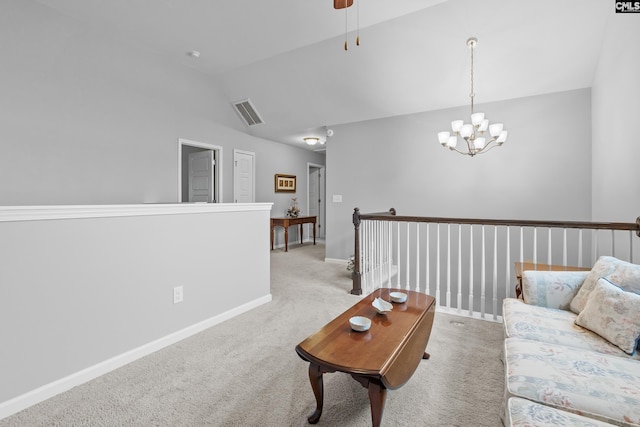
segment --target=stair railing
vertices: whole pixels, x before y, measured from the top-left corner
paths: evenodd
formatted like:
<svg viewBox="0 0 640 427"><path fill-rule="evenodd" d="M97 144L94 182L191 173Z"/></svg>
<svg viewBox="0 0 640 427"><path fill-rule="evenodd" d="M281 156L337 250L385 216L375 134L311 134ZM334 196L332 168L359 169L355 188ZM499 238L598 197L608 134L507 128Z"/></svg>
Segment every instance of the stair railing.
<svg viewBox="0 0 640 427"><path fill-rule="evenodd" d="M602 255L609 255L635 263L640 254L640 217L633 223L611 223L605 222L513 220L404 216L398 216L394 208L386 212L363 214L355 207L353 215L355 237L353 283L352 294L367 294L380 287L389 287L416 290L435 296L440 310L496 321L500 319L502 299L512 296L515 285L514 262L530 261L536 264L589 267Z"/></svg>

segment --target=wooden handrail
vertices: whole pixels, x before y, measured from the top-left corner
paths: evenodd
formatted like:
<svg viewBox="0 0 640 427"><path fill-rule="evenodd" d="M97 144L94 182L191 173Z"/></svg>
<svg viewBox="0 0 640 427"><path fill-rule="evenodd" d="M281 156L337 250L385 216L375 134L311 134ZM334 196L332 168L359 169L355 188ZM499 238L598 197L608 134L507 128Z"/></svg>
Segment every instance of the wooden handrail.
<svg viewBox="0 0 640 427"><path fill-rule="evenodd" d="M527 220L489 219L465 218L435 217L407 216L398 216L393 208L387 213L360 214L357 207L353 215L358 217L358 220L372 220L402 222L441 223L469 224L480 225L490 225L532 227L561 228L592 229L603 229L612 230L635 231L640 238L640 217L638 217L634 223L608 222L563 221Z"/></svg>
<svg viewBox="0 0 640 427"><path fill-rule="evenodd" d="M403 222L430 223L482 225L523 227L539 227L550 228L591 229L595 230L602 229L611 230L634 231L640 238L640 215L634 223L608 222L566 221L522 220L465 218L432 217L410 216L398 216L396 211L393 207L387 212L382 212L366 214L361 214L359 208L355 207L353 215L353 220L355 235L354 270L352 274L353 282L352 294L361 295L362 291L361 285L362 275L360 263L360 241L359 232L361 220L369 220Z"/></svg>

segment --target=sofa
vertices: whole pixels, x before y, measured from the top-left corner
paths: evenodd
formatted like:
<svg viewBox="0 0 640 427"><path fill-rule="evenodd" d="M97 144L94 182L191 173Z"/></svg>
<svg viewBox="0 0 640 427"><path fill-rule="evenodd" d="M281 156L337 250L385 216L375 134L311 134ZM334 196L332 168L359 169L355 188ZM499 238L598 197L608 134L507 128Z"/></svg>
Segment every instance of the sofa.
<svg viewBox="0 0 640 427"><path fill-rule="evenodd" d="M506 426L640 426L640 266L609 256L601 256L590 271L580 272L558 271L524 271L522 277L522 299L506 298L503 303L505 390L503 421Z"/></svg>

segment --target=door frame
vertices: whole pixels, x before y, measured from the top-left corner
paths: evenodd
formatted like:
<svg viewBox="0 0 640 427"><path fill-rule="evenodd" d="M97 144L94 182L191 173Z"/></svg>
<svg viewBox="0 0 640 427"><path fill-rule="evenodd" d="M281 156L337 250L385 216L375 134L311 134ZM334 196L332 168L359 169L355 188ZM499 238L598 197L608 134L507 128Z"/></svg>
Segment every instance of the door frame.
<svg viewBox="0 0 640 427"><path fill-rule="evenodd" d="M307 201L306 212L310 212L309 183L310 182L309 177L312 168L320 169L324 171L324 175L321 177L324 181L325 185L323 186L324 190L324 194L321 194L322 199L324 202L324 217L322 222L323 232L324 239L326 239L326 165L317 164L308 162L307 165L307 188L306 195ZM307 236L311 235L309 230L307 230ZM317 222L320 224L320 221Z"/></svg>
<svg viewBox="0 0 640 427"><path fill-rule="evenodd" d="M223 203L223 185L222 181L223 177L223 147L207 143L190 140L182 138L178 138L178 176L177 199L177 203L182 203L182 146L189 146L212 150L215 154L216 164L214 178L214 195L218 195L216 203Z"/></svg>
<svg viewBox="0 0 640 427"><path fill-rule="evenodd" d="M253 201L255 204L256 192L256 179L255 174L256 164L256 157L255 152L248 151L235 149L233 151L234 170L233 177L234 178L233 185L233 201L237 200L237 191L238 191L236 179L236 175L237 159L236 155L239 154L249 155L253 158L252 165L252 175L253 183L252 181L253 191Z"/></svg>

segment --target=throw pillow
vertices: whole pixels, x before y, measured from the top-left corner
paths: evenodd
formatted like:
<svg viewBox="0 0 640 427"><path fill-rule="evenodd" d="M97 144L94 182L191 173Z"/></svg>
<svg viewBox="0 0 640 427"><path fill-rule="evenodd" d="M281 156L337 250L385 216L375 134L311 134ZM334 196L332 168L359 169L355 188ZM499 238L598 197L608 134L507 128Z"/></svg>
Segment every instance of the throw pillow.
<svg viewBox="0 0 640 427"><path fill-rule="evenodd" d="M629 354L634 354L640 335L640 295L630 292L626 292L606 279L602 278L597 281L584 308L575 320L576 324L596 333Z"/></svg>
<svg viewBox="0 0 640 427"><path fill-rule="evenodd" d="M584 309L590 294L599 278L604 277L616 284L626 291L640 293L640 265L632 264L610 256L601 256L595 264L570 304L570 310L578 314Z"/></svg>
<svg viewBox="0 0 640 427"><path fill-rule="evenodd" d="M569 305L587 276L588 272L560 271L550 271L528 270L523 272L522 279L522 289L524 301L528 304L557 309L569 310Z"/></svg>

